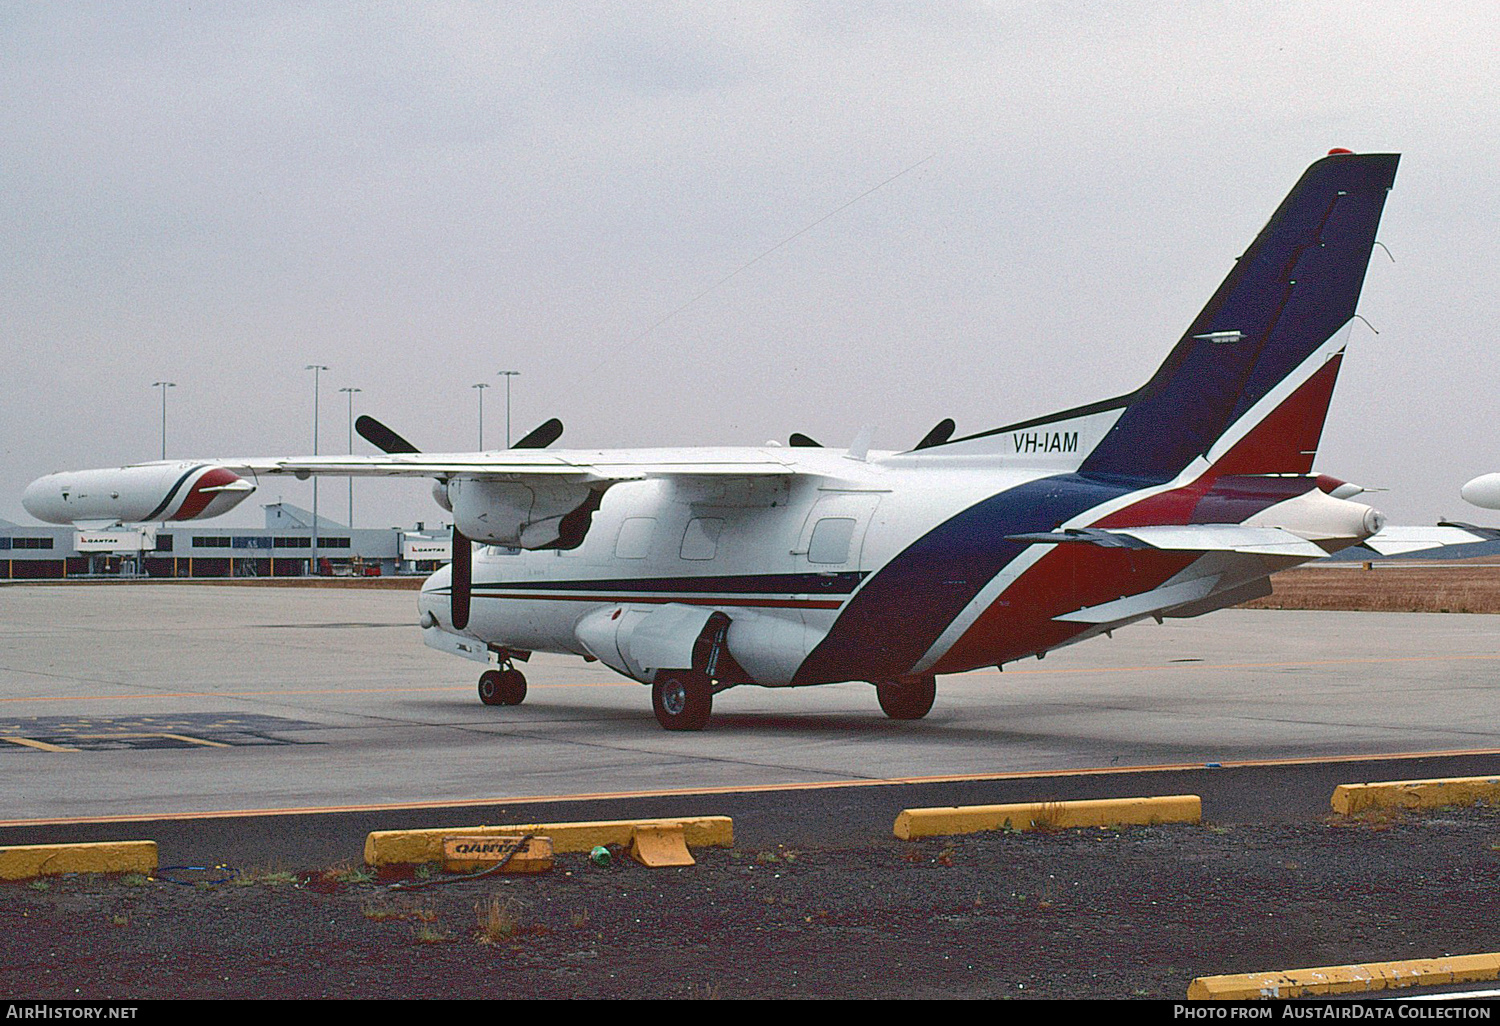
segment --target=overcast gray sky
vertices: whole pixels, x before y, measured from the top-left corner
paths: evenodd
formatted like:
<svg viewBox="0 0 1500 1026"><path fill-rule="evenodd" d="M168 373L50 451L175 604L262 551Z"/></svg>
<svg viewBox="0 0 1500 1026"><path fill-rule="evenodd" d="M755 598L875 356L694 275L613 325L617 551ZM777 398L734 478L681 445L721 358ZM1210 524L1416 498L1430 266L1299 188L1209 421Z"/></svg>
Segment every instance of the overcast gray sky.
<svg viewBox="0 0 1500 1026"><path fill-rule="evenodd" d="M515 369L514 433L555 415L567 424L563 447L757 443L799 430L836 445L876 422L876 447L906 448L945 415L967 432L1128 391L1145 381L1306 165L1334 146L1405 154L1380 237L1360 309L1379 335L1355 323L1317 469L1390 492L1375 499L1399 523L1487 516L1457 498L1463 480L1500 467L1494 409L1500 346L1490 333L1500 292L1500 6L1490 2L1338 2L508 3L40 3L0 1L0 381L0 517L29 522L18 501L26 482L51 470L155 459L160 443L158 379L169 378L168 456L304 454L313 446L313 362L330 366L322 378L322 452L347 451L346 387L360 387L356 404L428 449L471 449L477 442L476 382L485 382L486 445L504 439L503 369ZM358 483L360 527L440 519L421 483ZM309 502L310 485L269 481L233 522L258 523L260 501ZM323 484L324 513L343 518L344 484ZM748 267L651 330L656 323L753 259Z"/></svg>

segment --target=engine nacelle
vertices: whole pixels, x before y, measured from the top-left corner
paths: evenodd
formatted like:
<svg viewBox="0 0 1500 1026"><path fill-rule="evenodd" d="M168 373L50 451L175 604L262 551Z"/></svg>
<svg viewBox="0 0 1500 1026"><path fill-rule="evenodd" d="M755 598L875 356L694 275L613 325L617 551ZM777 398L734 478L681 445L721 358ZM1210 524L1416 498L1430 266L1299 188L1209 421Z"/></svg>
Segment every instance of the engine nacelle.
<svg viewBox="0 0 1500 1026"><path fill-rule="evenodd" d="M67 524L85 521L117 521L133 523L203 519L227 513L255 490L255 485L222 466L181 462L163 462L109 469L99 469L56 473L37 479L26 488L21 501L29 514L46 523Z"/></svg>
<svg viewBox="0 0 1500 1026"><path fill-rule="evenodd" d="M456 477L447 483L444 494L458 530L468 538L486 543L531 549L542 548L562 540L563 518L588 506L594 497L589 485L568 483L520 483Z"/></svg>
<svg viewBox="0 0 1500 1026"><path fill-rule="evenodd" d="M1245 520L1244 525L1280 528L1320 545L1330 552L1355 544L1377 533L1384 527L1386 519L1383 513L1367 505L1338 498L1315 488L1296 497L1273 505Z"/></svg>

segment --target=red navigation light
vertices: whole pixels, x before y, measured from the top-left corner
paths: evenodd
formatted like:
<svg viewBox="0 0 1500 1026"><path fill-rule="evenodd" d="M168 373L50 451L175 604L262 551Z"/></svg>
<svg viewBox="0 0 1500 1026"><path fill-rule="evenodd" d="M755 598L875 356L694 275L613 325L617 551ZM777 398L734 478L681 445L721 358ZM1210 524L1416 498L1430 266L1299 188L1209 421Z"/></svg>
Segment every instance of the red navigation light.
<svg viewBox="0 0 1500 1026"><path fill-rule="evenodd" d="M1348 148L1336 147L1328 151L1328 156L1346 154L1351 154L1354 152Z"/></svg>

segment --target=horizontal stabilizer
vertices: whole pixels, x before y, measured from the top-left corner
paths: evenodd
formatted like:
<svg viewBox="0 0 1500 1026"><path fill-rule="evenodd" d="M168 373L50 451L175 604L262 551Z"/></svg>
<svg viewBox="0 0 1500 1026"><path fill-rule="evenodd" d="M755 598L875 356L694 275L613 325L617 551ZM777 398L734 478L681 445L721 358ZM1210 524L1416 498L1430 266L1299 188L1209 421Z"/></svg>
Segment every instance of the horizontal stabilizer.
<svg viewBox="0 0 1500 1026"><path fill-rule="evenodd" d="M1385 528L1362 543L1365 548L1381 555L1398 555L1451 546L1468 545L1500 539L1500 531L1466 524L1445 522L1435 526L1393 526Z"/></svg>
<svg viewBox="0 0 1500 1026"><path fill-rule="evenodd" d="M1306 559L1322 558L1328 554L1325 550L1289 531L1271 527L1252 527L1235 524L1199 524L1195 525L1161 525L1109 530L1095 528L1015 535L1009 539L1037 544L1084 543L1104 547L1194 552L1229 552L1241 554L1279 556Z"/></svg>
<svg viewBox="0 0 1500 1026"><path fill-rule="evenodd" d="M1148 549L1152 546L1125 533L1094 528L1064 529L1053 532L1035 532L1007 536L1007 540L1032 544L1049 544L1082 543L1108 548Z"/></svg>

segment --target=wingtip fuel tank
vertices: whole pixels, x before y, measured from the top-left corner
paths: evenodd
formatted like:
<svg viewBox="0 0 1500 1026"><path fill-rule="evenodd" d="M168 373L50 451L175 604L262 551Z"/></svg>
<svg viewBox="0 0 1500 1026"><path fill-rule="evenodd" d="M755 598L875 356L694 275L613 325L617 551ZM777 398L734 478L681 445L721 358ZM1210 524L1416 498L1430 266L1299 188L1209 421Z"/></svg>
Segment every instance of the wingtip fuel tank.
<svg viewBox="0 0 1500 1026"><path fill-rule="evenodd" d="M45 522L59 524L113 520L123 522L181 521L218 516L230 510L255 490L255 485L221 465L186 462L159 462L118 468L63 472L47 475L32 482L23 493L22 504L29 514Z"/></svg>

